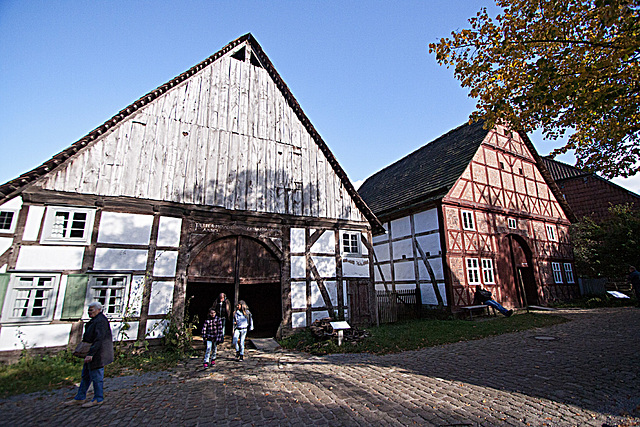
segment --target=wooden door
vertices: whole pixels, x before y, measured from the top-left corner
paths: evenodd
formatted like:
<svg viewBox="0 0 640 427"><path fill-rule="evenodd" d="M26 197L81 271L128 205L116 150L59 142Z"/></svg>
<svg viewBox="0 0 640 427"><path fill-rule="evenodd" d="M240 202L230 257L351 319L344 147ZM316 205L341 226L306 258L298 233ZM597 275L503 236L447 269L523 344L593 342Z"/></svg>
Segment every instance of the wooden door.
<svg viewBox="0 0 640 427"><path fill-rule="evenodd" d="M373 318L372 289L371 281L364 279L351 279L353 280L348 280L347 287L350 323L354 325L366 325L371 323Z"/></svg>

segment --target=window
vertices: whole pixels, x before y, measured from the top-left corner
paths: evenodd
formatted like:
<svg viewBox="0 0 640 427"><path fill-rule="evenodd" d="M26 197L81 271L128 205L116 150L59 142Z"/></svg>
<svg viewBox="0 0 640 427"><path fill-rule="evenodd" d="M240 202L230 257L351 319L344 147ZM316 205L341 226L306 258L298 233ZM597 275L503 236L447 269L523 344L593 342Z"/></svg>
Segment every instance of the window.
<svg viewBox="0 0 640 427"><path fill-rule="evenodd" d="M473 212L469 211L462 211L463 229L468 230L475 230L474 222L473 217Z"/></svg>
<svg viewBox="0 0 640 427"><path fill-rule="evenodd" d="M549 241L557 241L556 231L554 226L552 225L546 225L547 235Z"/></svg>
<svg viewBox="0 0 640 427"><path fill-rule="evenodd" d="M27 321L50 321L53 315L58 278L58 275L14 275L11 279L8 295L3 312L3 321L12 321L16 322Z"/></svg>
<svg viewBox="0 0 640 427"><path fill-rule="evenodd" d="M552 268L554 280L554 283L563 283L561 270L560 263L556 262L552 262Z"/></svg>
<svg viewBox="0 0 640 427"><path fill-rule="evenodd" d="M572 265L569 263L564 263L564 267L565 273L567 279L567 283L575 283L574 280L572 268Z"/></svg>
<svg viewBox="0 0 640 427"><path fill-rule="evenodd" d="M468 284L480 284L479 267L478 263L478 259L472 258L467 258L467 268Z"/></svg>
<svg viewBox="0 0 640 427"><path fill-rule="evenodd" d="M516 229L517 227L517 223L516 219L512 218L508 218L508 227L511 229Z"/></svg>
<svg viewBox="0 0 640 427"><path fill-rule="evenodd" d="M360 232L342 232L342 246L344 254L359 255L360 253Z"/></svg>
<svg viewBox="0 0 640 427"><path fill-rule="evenodd" d="M127 276L94 276L90 282L87 306L91 301L97 301L101 303L103 307L103 313L110 317L120 317L123 313L125 291L127 283Z"/></svg>
<svg viewBox="0 0 640 427"><path fill-rule="evenodd" d="M49 207L46 213L45 222L42 236L41 243L87 244L90 242L91 232L93 226L94 210L90 209L62 208L63 207Z"/></svg>
<svg viewBox="0 0 640 427"><path fill-rule="evenodd" d="M10 233L14 231L15 225L17 218L17 212L13 210L6 210L2 209L4 210L0 210L0 232L8 232Z"/></svg>
<svg viewBox="0 0 640 427"><path fill-rule="evenodd" d="M495 283L493 266L493 262L492 259L482 259L482 272L483 280L485 284L491 284Z"/></svg>

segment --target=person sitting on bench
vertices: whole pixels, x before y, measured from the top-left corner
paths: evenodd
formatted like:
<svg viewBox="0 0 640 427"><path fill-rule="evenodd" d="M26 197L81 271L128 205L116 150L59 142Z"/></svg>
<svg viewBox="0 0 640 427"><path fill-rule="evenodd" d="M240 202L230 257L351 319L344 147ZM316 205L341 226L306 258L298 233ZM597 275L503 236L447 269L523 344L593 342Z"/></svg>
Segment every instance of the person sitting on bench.
<svg viewBox="0 0 640 427"><path fill-rule="evenodd" d="M496 301L492 299L492 293L487 290L482 289L482 285L477 285L476 290L474 296L474 304L483 304L494 308L507 317L509 317L513 314L513 310L508 310Z"/></svg>

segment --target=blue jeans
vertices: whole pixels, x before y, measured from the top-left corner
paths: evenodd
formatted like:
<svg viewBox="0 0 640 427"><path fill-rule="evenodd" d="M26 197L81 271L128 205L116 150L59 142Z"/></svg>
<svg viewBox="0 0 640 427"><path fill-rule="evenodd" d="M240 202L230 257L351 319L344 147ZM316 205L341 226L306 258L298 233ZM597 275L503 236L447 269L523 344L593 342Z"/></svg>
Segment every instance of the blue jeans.
<svg viewBox="0 0 640 427"><path fill-rule="evenodd" d="M90 384L93 383L94 393L93 401L102 402L104 398L103 394L103 390L104 368L90 369L88 363L84 363L81 376L82 378L78 391L75 397L75 400L86 400L86 394Z"/></svg>
<svg viewBox="0 0 640 427"><path fill-rule="evenodd" d="M204 359L204 363L208 364L211 360L215 360L217 355L217 344L216 342L207 340L206 343L206 349Z"/></svg>
<svg viewBox="0 0 640 427"><path fill-rule="evenodd" d="M245 339L247 334L247 330L248 329L245 328L241 329L235 329L233 337L233 346L234 344L236 351L241 355L245 354L244 353L245 343Z"/></svg>
<svg viewBox="0 0 640 427"><path fill-rule="evenodd" d="M496 309L501 313L504 315L505 315L510 311L506 309L496 301L491 299L486 301L485 300L484 304L495 308Z"/></svg>

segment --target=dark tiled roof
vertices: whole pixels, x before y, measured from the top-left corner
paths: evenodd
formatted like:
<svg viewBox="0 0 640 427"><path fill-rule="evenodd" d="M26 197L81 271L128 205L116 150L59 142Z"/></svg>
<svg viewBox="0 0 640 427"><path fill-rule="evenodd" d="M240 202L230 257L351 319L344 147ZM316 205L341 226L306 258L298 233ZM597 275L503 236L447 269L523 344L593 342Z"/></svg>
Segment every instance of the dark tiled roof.
<svg viewBox="0 0 640 427"><path fill-rule="evenodd" d="M540 158L541 159L555 181L564 180L562 179L572 178L591 175L591 173L577 168L567 164L554 160L549 157L545 156Z"/></svg>
<svg viewBox="0 0 640 427"><path fill-rule="evenodd" d="M374 232L383 231L382 225L354 188L351 182L335 157L303 111L288 87L264 52L262 48L252 34L248 33L231 42L219 51L163 85L143 96L82 138L41 165L0 186L0 204L17 195L27 186L59 166L76 153L89 145L109 129L127 118L145 105L153 101L174 87L195 74L244 42L250 43L253 51L257 55L264 66L297 116L321 150L360 210L370 223Z"/></svg>
<svg viewBox="0 0 640 427"><path fill-rule="evenodd" d="M360 194L376 215L386 214L417 202L426 202L444 197L469 164L488 132L483 127L483 122L477 122L472 124L465 124L447 133L368 178L358 190Z"/></svg>

